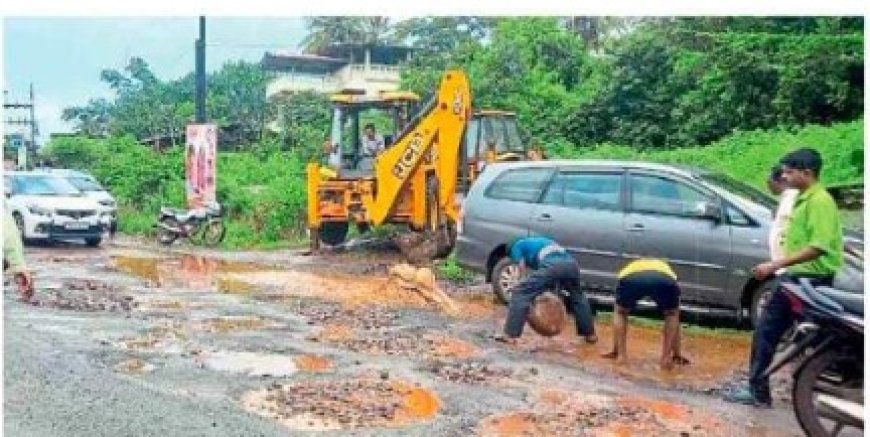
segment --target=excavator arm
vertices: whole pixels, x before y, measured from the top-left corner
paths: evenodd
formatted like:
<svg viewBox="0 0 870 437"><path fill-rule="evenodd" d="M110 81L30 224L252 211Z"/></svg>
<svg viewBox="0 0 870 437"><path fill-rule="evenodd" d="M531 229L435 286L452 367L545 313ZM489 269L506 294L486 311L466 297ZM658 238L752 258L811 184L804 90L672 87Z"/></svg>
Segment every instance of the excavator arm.
<svg viewBox="0 0 870 437"><path fill-rule="evenodd" d="M471 93L466 75L460 70L449 70L443 76L433 102L425 106L423 110L398 138L392 147L381 153L374 166L375 176L377 181L376 192L364 198L369 220L375 227L385 222L394 210L404 189L411 183L428 183L432 175L437 183L437 197L438 209L453 220L457 220L458 212L454 199L460 163L462 135L471 112Z"/></svg>

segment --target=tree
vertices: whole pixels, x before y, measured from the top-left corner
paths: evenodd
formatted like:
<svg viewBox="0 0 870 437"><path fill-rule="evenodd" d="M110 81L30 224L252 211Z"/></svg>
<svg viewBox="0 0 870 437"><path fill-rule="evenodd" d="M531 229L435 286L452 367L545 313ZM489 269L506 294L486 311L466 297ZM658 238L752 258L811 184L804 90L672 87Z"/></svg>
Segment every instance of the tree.
<svg viewBox="0 0 870 437"><path fill-rule="evenodd" d="M89 137L105 137L109 135L110 129L111 113L114 105L105 99L101 98L99 99L90 99L85 106L75 107L69 107L62 110L61 119L65 121L74 123L74 129L76 133Z"/></svg>
<svg viewBox="0 0 870 437"><path fill-rule="evenodd" d="M393 42L392 33L392 27L388 18L381 16L355 17L347 17L320 16L307 19L307 26L309 33L303 40L301 44L306 52L315 53L331 45L340 44L362 44L375 45Z"/></svg>
<svg viewBox="0 0 870 437"><path fill-rule="evenodd" d="M442 52L457 49L460 45L479 43L489 35L496 19L484 17L460 16L458 17L424 17L407 19L396 24L395 29L396 39L407 42L413 47L423 50L434 52Z"/></svg>
<svg viewBox="0 0 870 437"><path fill-rule="evenodd" d="M261 139L268 111L266 96L267 75L259 65L240 61L227 63L218 71L209 76L208 80L209 86L208 109L211 119L226 127L232 125L237 126L241 131L241 136L250 142Z"/></svg>

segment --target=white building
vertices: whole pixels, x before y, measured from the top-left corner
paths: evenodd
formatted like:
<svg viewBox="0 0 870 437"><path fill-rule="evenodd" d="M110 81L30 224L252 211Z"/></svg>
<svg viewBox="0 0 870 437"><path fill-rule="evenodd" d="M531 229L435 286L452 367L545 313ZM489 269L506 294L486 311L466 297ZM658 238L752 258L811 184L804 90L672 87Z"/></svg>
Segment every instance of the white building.
<svg viewBox="0 0 870 437"><path fill-rule="evenodd" d="M398 89L400 80L400 63L409 58L411 51L409 47L395 46L374 46L351 44L329 46L313 54L266 53L261 62L262 67L273 76L267 87L267 97L287 92L313 91L323 93L333 93L341 91L352 91L373 95L381 91L393 91Z"/></svg>

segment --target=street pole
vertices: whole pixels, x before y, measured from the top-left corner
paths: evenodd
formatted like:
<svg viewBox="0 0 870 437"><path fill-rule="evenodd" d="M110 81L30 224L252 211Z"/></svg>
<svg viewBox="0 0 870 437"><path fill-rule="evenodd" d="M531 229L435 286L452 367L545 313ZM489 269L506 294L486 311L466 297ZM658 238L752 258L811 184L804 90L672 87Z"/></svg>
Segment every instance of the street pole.
<svg viewBox="0 0 870 437"><path fill-rule="evenodd" d="M195 44L196 55L195 60L196 91L195 96L196 118L196 122L201 124L206 122L206 84L205 61L205 16L199 16L199 37Z"/></svg>

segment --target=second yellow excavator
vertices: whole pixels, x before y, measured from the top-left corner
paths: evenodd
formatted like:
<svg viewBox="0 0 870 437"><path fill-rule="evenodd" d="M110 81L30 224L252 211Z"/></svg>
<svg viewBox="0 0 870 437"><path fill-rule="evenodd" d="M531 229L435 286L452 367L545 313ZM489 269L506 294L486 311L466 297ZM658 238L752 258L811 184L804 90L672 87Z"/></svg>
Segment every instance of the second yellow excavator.
<svg viewBox="0 0 870 437"><path fill-rule="evenodd" d="M399 246L410 259L419 260L447 255L451 251L460 214L460 199L487 162L509 160L540 159L540 149L530 147L522 141L515 115L509 112L492 110L473 111L471 91L466 75L460 69L444 72L438 90L412 118L408 116L419 99L415 94L407 92L385 92L376 97L347 93L335 95L331 133L325 148L327 166L311 162L307 167L308 212L307 217L312 249L318 249L321 242L332 246L344 243L351 223L362 231L387 223L406 224L413 233L401 240ZM365 154L360 126L365 116L369 119L368 127L382 126L384 150L375 156Z"/></svg>

